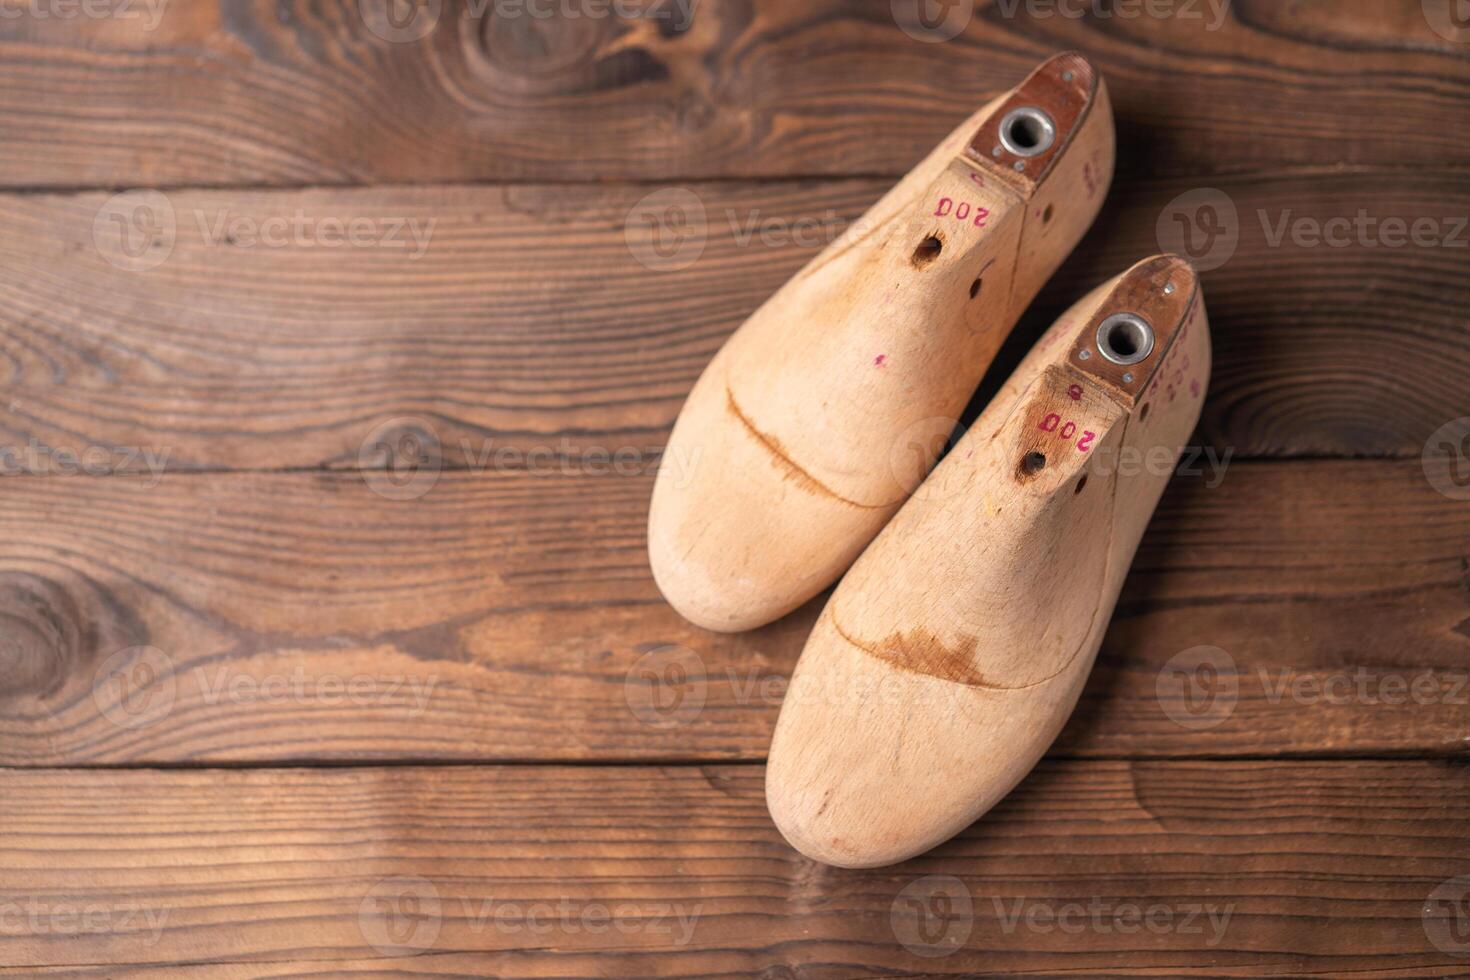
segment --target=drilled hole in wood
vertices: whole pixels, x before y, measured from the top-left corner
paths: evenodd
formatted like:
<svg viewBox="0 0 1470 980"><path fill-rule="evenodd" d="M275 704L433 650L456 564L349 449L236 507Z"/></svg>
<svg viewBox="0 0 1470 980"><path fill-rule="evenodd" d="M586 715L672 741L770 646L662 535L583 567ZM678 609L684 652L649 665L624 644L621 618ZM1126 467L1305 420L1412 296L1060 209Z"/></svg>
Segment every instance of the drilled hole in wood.
<svg viewBox="0 0 1470 980"><path fill-rule="evenodd" d="M1036 451L1030 451L1021 459L1020 469L1021 473L1027 476L1035 475L1045 466L1047 461L1045 455Z"/></svg>
<svg viewBox="0 0 1470 980"><path fill-rule="evenodd" d="M981 291L983 283L983 279L977 277L972 284L969 290L969 295L972 300L978 297Z"/></svg>
<svg viewBox="0 0 1470 980"><path fill-rule="evenodd" d="M1042 214L1042 220L1044 224L1049 223L1052 218L1054 213L1054 205L1048 204L1045 208Z"/></svg>
<svg viewBox="0 0 1470 980"><path fill-rule="evenodd" d="M1032 118L1020 118L1012 125L1009 132L1012 142L1021 149L1030 150L1034 149L1042 142L1042 131L1040 125Z"/></svg>
<svg viewBox="0 0 1470 980"><path fill-rule="evenodd" d="M1087 482L1087 475L1083 474L1075 485L1074 494L1080 494L1084 488Z"/></svg>
<svg viewBox="0 0 1470 980"><path fill-rule="evenodd" d="M1146 420L1150 410L1150 404L1144 404L1139 411L1139 418L1140 422Z"/></svg>
<svg viewBox="0 0 1470 980"><path fill-rule="evenodd" d="M913 261L916 266L922 266L930 263L940 255L943 247L942 241L936 236L930 235L920 242L913 254Z"/></svg>

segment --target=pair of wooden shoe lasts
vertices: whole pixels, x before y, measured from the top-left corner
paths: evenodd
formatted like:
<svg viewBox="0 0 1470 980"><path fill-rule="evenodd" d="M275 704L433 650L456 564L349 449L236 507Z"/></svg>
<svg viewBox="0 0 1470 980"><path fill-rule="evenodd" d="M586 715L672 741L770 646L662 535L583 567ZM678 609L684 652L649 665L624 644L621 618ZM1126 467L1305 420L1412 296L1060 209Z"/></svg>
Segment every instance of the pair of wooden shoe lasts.
<svg viewBox="0 0 1470 980"><path fill-rule="evenodd" d="M999 346L1029 302L1086 231L1101 205L1113 169L1114 129L1105 85L1085 58L1065 53L1046 61L1017 88L981 109L735 332L700 377L676 423L654 491L649 530L651 566L662 592L683 616L711 630L757 628L793 610L842 577L805 647L786 695L768 760L767 801L787 840L812 859L845 867L881 866L918 854L958 833L1006 794L1039 760L1072 711L1100 644L1126 571L1180 449L1197 422L1210 367L1208 328L1196 274L1173 255L1150 257L1089 293L1046 333L976 422L924 479Z"/></svg>

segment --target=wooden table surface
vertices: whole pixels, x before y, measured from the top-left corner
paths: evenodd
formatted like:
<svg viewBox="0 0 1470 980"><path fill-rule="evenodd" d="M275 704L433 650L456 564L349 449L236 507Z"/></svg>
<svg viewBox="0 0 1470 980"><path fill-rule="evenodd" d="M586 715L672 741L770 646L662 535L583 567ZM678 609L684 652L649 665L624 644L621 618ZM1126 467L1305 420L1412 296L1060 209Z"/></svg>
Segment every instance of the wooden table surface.
<svg viewBox="0 0 1470 980"><path fill-rule="evenodd" d="M698 4L591 0L312 0L28 0L0 6L0 976L50 977L687 976L822 978L959 975L1416 977L1470 975L1470 25L1453 0L961 0L917 20L912 0L699 0ZM1048 322L1088 287L1161 248L1183 248L1201 264L1214 333L1216 370L1197 439L1145 537L1087 691L1051 756L994 813L937 851L894 868L857 872L818 867L786 847L764 813L761 765L786 679L820 603L750 635L714 636L684 623L661 600L648 572L643 535L652 473L685 392L730 330L966 114L1062 49L1081 49L1103 70L1118 113L1118 175L1102 218L1028 314L981 391L991 391Z"/></svg>

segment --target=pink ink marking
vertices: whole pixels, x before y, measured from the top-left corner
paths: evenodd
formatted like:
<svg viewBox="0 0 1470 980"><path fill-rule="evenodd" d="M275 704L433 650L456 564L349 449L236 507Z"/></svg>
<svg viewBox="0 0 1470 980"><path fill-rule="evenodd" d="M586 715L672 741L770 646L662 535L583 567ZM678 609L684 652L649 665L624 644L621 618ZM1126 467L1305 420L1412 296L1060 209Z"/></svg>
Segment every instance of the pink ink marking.
<svg viewBox="0 0 1470 980"><path fill-rule="evenodd" d="M874 365L880 368L884 366L886 359L886 354L880 354L875 357L874 361Z"/></svg>

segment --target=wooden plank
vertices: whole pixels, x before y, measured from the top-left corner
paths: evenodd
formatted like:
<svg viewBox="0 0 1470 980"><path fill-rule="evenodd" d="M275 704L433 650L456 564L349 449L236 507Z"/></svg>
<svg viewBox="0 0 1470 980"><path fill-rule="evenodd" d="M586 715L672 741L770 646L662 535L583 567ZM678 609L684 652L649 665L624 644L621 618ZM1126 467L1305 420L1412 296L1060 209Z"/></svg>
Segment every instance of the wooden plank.
<svg viewBox="0 0 1470 980"><path fill-rule="evenodd" d="M1470 162L1470 108L1468 51L1456 33L1438 34L1419 0L1320 0L1282 5L1273 0L1205 0L1111 6L1085 3L961 2L946 9L963 32L947 43L925 43L903 3L686 0L619 4L617 10L663 10L668 17L609 17L601 0L557 4L455 0L416 5L421 14L395 30L383 20L384 0L338 0L307 6L250 0L225 5L113 1L87 5L90 16L14 16L0 22L0 185L19 187L235 185L616 178L641 179L902 173L974 108L1017 82L1045 55L1074 47L1096 60L1114 93L1125 172L1211 173L1304 164L1444 165Z"/></svg>
<svg viewBox="0 0 1470 980"><path fill-rule="evenodd" d="M357 466L365 443L393 442L393 419L412 418L447 466L485 465L500 450L644 457L656 454L691 384L730 331L881 193L886 181L702 185L653 191L702 210L705 235L662 261L638 218L671 200L637 186L377 189L372 191L182 192L153 196L0 196L0 351L8 365L0 407L0 447L40 453L35 459L0 456L5 471L48 472L52 450L94 454L101 468L262 469ZM1470 186L1456 173L1309 173L1214 181L1235 211L1236 247L1191 225L1190 243L1160 237L1200 217L1194 180L1128 185L1114 194L1093 232L1044 293L992 371L991 390L1065 304L1147 254L1192 243L1204 264L1217 364L1201 433L1211 446L1241 455L1414 454L1443 422L1470 414L1470 355L1463 312L1470 304L1462 244L1469 245ZM1387 248L1351 231L1348 247L1298 245L1295 230L1355 220L1365 208L1377 243L1386 218L1430 222L1442 245ZM149 222L173 231L147 252ZM358 230L357 246L339 245L349 227Z"/></svg>
<svg viewBox="0 0 1470 980"><path fill-rule="evenodd" d="M712 635L687 624L662 602L648 572L644 532L650 477L447 472L418 500L386 499L356 473L168 474L154 487L147 478L14 478L4 482L0 561L0 764L23 766L320 760L634 760L763 758L788 675L822 600L765 629L742 635ZM1417 461L1237 463L1176 478L1142 544L1092 680L1057 752L1090 756L1331 753L1462 754L1470 665L1470 510L1430 487Z"/></svg>
<svg viewBox="0 0 1470 980"><path fill-rule="evenodd" d="M1467 943L1454 918L1470 866L1470 769L1425 761L1193 762L1075 762L1042 766L987 818L930 854L893 868L848 873L811 864L785 846L766 815L760 767L359 769L234 771L6 772L0 775L0 910L0 962L16 969L109 964L108 976L186 963L191 977L271 976L342 969L355 974L391 966L432 976L850 976L973 974L1418 977L1462 974Z"/></svg>

